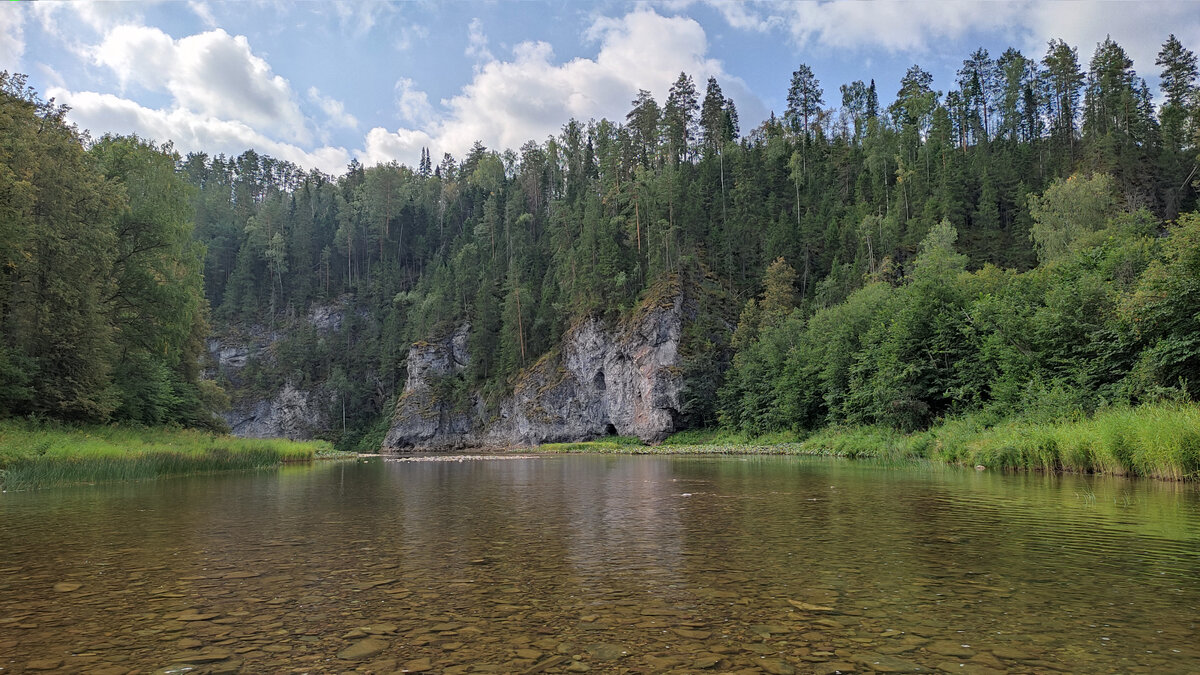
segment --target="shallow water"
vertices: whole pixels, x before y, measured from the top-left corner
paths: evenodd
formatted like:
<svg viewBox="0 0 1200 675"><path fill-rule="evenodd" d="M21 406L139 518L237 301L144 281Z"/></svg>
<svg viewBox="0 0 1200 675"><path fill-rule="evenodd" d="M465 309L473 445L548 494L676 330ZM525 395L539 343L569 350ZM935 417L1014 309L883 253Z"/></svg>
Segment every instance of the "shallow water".
<svg viewBox="0 0 1200 675"><path fill-rule="evenodd" d="M431 672L798 672L939 670L954 672L1200 672L1200 493L1195 485L1089 477L995 474L924 465L895 467L811 458L553 456L459 461L324 463L275 471L0 494L0 674L45 669L73 672Z"/></svg>

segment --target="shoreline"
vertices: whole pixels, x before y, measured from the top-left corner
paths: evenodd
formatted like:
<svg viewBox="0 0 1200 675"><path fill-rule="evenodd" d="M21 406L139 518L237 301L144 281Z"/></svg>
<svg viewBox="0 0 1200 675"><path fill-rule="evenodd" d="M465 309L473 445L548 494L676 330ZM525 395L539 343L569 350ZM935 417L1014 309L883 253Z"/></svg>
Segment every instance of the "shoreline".
<svg viewBox="0 0 1200 675"><path fill-rule="evenodd" d="M188 429L105 426L73 427L55 424L8 421L0 424L0 491L18 491L83 484L155 479L165 477L273 467L328 458L353 457L353 453L340 453L325 441L292 441L280 439L249 439Z"/></svg>
<svg viewBox="0 0 1200 675"><path fill-rule="evenodd" d="M424 450L407 453L357 453L336 451L327 441L292 441L281 439L249 439L185 429L106 426L81 427L13 420L0 423L0 490L6 491L102 482L113 482L271 467L328 458L380 457L388 461L424 455L442 459L465 452L503 457L519 455L596 454L722 456L805 456L904 462L934 462L986 470L1051 474L1112 475L1190 482L1200 480L1200 406L1190 403L1156 403L1133 407L1114 407L1064 420L1043 421L997 418L981 414L946 420L928 430L906 433L889 428L868 426L829 427L808 435L786 432L750 437L719 429L680 431L656 446L634 438L612 436L589 441L495 448Z"/></svg>
<svg viewBox="0 0 1200 675"><path fill-rule="evenodd" d="M981 414L947 420L927 430L908 433L889 428L869 426L829 427L808 435L786 432L751 438L719 429L679 432L658 445L647 445L636 439L612 437L583 442L548 444L527 448L512 448L517 452L671 455L772 455L819 456L890 461L931 461L971 468L1011 472L1127 476L1179 482L1200 481L1200 406L1190 403L1156 403L1133 407L1110 407L1091 415L1050 421L999 418Z"/></svg>
<svg viewBox="0 0 1200 675"><path fill-rule="evenodd" d="M607 436L595 440L502 448L474 448L479 453L680 455L787 455L892 461L935 461L950 465L994 471L1136 477L1181 482L1200 480L1200 406L1186 402L1158 402L1134 407L1118 406L1103 408L1090 416L1051 420L1002 418L982 413L946 420L925 431L904 432L880 426L832 426L807 434L783 432L761 436L747 436L720 429L679 431L660 444L648 444L631 437ZM430 448L386 455L462 453L463 448L439 450Z"/></svg>

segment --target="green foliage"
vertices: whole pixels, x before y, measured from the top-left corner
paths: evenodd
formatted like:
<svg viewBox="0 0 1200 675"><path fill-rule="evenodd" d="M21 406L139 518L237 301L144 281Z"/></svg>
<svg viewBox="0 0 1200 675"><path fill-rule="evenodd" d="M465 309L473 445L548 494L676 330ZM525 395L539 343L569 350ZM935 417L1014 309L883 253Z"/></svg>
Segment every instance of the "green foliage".
<svg viewBox="0 0 1200 675"><path fill-rule="evenodd" d="M1054 183L1041 195L1031 195L1029 199L1029 210L1034 222L1031 231L1031 237L1037 246L1039 259L1043 261L1051 260L1067 252L1073 244L1086 234L1096 231L1103 227L1107 219L1115 215L1115 186L1111 177L1102 173L1086 178L1074 175Z"/></svg>
<svg viewBox="0 0 1200 675"><path fill-rule="evenodd" d="M1116 406L1099 410L1094 415L1047 421L1014 419L996 424L970 417L950 421L926 433L935 456L960 463L1000 468L1137 475L1175 480L1200 478L1200 409L1193 404L1159 403L1136 407Z"/></svg>
<svg viewBox="0 0 1200 675"><path fill-rule="evenodd" d="M199 431L163 428L153 429L112 426L68 426L60 424L10 420L0 423L0 486L7 490L36 488L74 483L152 479L156 477L214 471L271 467L287 461L306 461L333 454L330 446L322 441L296 442L274 439L241 439Z"/></svg>
<svg viewBox="0 0 1200 675"><path fill-rule="evenodd" d="M77 131L62 120L66 110L41 101L24 86L24 76L0 74L0 210L7 215L0 225L4 259L0 261L0 374L0 416L34 414L75 421L102 422L112 419L139 423L212 425L211 396L201 395L199 359L207 329L201 272L204 249L192 239L190 189L175 170L176 154L135 138L105 137L86 150Z"/></svg>
<svg viewBox="0 0 1200 675"><path fill-rule="evenodd" d="M1 249L0 324L9 356L5 361L32 369L38 377L26 379L30 392L9 401L24 400L14 413L36 413L77 420L104 420L115 405L109 382L113 357L112 326L107 320L108 274L116 258L117 237L114 226L122 208L122 191L90 167L78 134L62 120L66 110L40 101L32 91L24 89L24 76L0 75L0 137L5 140L0 172Z"/></svg>
<svg viewBox="0 0 1200 675"><path fill-rule="evenodd" d="M1163 247L1162 256L1150 263L1131 293L1123 297L1119 310L1122 327L1131 333L1131 338L1141 349L1131 384L1137 394L1151 394L1155 389L1178 387L1194 399L1200 395L1200 316L1196 313L1200 304L1200 214L1186 214L1172 227Z"/></svg>
<svg viewBox="0 0 1200 675"><path fill-rule="evenodd" d="M887 111L881 111L874 81L840 86L842 115L826 113L820 82L801 64L787 84L788 110L740 136L735 110L715 79L707 81L702 104L692 77L681 72L663 102L640 90L624 120L567 121L555 136L507 151L476 144L461 161L446 154L436 167L426 151L416 171L395 162L366 168L355 162L336 178L249 151L236 157L188 155L136 139L105 138L87 150L56 107L39 102L18 76L5 76L0 124L0 414L202 425L221 398L198 374L209 303L219 333L270 336L267 356L240 371L235 396L272 392L286 383L322 392L337 423L329 435L345 448L377 437L403 384L408 344L468 327L469 366L440 393L460 404L481 393L493 401L584 316L616 321L673 283L689 317L680 347L682 425L724 424L731 434L804 433L832 424L913 431L962 415L1067 409L1084 416L1112 404L1194 395L1200 379L1191 270L1197 106L1194 55L1171 37L1160 54L1164 106L1155 114L1148 89L1121 46L1106 39L1083 68L1075 48L1057 39L1039 60L1010 48L995 59L981 48L965 57L952 91L942 93L919 64L908 68ZM315 308L338 308L340 324L318 328L307 319Z"/></svg>

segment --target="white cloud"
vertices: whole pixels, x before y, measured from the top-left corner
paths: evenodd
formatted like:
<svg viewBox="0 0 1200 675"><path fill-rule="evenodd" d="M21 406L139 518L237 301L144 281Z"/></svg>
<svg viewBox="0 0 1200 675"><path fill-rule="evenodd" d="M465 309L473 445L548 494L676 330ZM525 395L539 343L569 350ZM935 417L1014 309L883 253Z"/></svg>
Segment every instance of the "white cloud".
<svg viewBox="0 0 1200 675"><path fill-rule="evenodd" d="M365 147L357 153L362 163L368 166L393 161L400 161L410 166L416 166L419 159L421 148L433 146L433 140L426 132L402 128L393 133L379 126L370 130L365 138Z"/></svg>
<svg viewBox="0 0 1200 675"><path fill-rule="evenodd" d="M567 119L609 119L622 123L638 90L647 88L661 101L681 71L692 75L701 96L708 76L717 76L727 95L738 101L744 120L760 119L766 114L763 106L742 81L727 74L718 60L707 58L707 38L701 25L686 17L664 17L651 10L638 10L619 18L600 18L586 31L585 38L599 45L595 59L578 58L562 63L556 62L551 46L543 42L524 42L514 47L510 61L492 60L478 67L472 80L456 95L442 102L448 113L440 120L390 133L383 129L371 130L363 155L369 163L384 157L412 164L419 156L419 148L427 145L435 156L447 151L461 157L477 139L492 149L516 148L528 140L540 140L559 132ZM423 94L412 95L411 84L403 81L397 85L414 99L424 102ZM401 115L410 116L401 103Z"/></svg>
<svg viewBox="0 0 1200 675"><path fill-rule="evenodd" d="M1141 76L1157 79L1159 69L1153 62L1168 34L1173 33L1188 47L1194 50L1200 42L1200 4L1193 2L1142 2L1034 3L1022 18L1029 34L1025 47L1027 55L1039 58L1045 54L1047 40L1058 37L1078 49L1081 66L1086 68L1098 43L1109 36L1124 48L1134 62L1134 67Z"/></svg>
<svg viewBox="0 0 1200 675"><path fill-rule="evenodd" d="M171 37L158 29L132 25L119 26L107 34L102 44L93 49L92 55L94 62L108 67L117 75L123 87L134 84L150 89L164 89L166 73L175 66L175 44Z"/></svg>
<svg viewBox="0 0 1200 675"><path fill-rule="evenodd" d="M170 92L177 107L208 117L240 120L253 128L277 130L301 143L311 142L312 134L286 79L274 74L265 60L253 54L245 36L232 36L219 29L175 40L157 28L132 25L121 25L109 31L100 45L92 49L92 58L96 63L109 67L125 86L135 84L150 90Z"/></svg>
<svg viewBox="0 0 1200 675"><path fill-rule="evenodd" d="M61 86L50 87L46 94L70 106L69 120L96 133L136 134L160 141L171 140L180 152L198 151L236 155L250 148L296 164L340 174L352 156L345 148L322 145L314 140L319 126L301 112L299 101L287 80L273 73L269 64L253 52L245 36L232 36L220 29L175 39L157 28L122 23L106 30L100 43L81 50L89 60L114 72L123 89L139 89L170 94L169 103L157 109L114 94L71 90ZM357 122L340 101L324 96L314 87L308 91L309 98L325 114L331 125L355 128Z"/></svg>
<svg viewBox="0 0 1200 675"><path fill-rule="evenodd" d="M126 2L33 2L29 4L43 31L70 45L79 46L82 36L80 28L95 34L101 34L120 24L142 24L141 3Z"/></svg>
<svg viewBox="0 0 1200 675"><path fill-rule="evenodd" d="M188 0L188 7L208 28L215 28L219 25L214 16L208 3L198 0Z"/></svg>
<svg viewBox="0 0 1200 675"><path fill-rule="evenodd" d="M994 30L1013 25L1014 19L1028 6L1023 3L982 3L947 0L927 0L923 2L859 2L851 0L835 0L831 2L810 2L768 6L786 12L772 20L786 27L794 41L802 47L814 42L825 47L840 48L881 47L890 51L924 51L937 39L962 37L970 30ZM1075 6L1085 3L1069 3Z"/></svg>
<svg viewBox="0 0 1200 675"><path fill-rule="evenodd" d="M735 29L759 32L765 32L778 25L780 21L778 17L765 16L753 10L749 4L740 0L707 0L707 4L719 11L727 23Z"/></svg>
<svg viewBox="0 0 1200 675"><path fill-rule="evenodd" d="M426 40L429 36L429 29L423 25L415 24L400 27L393 41L393 45L397 51L407 51L413 47L416 42Z"/></svg>
<svg viewBox="0 0 1200 675"><path fill-rule="evenodd" d="M21 61L25 48L23 27L24 23L24 11L18 8L9 7L0 12L0 70L16 71Z"/></svg>
<svg viewBox="0 0 1200 675"><path fill-rule="evenodd" d="M488 38L483 32L482 21L478 18L474 18L470 23L468 27L468 35L467 46L464 52L465 56L481 61L490 61L494 59L493 55L488 48Z"/></svg>
<svg viewBox="0 0 1200 675"><path fill-rule="evenodd" d="M358 120L352 115L346 112L344 103L331 97L322 96L317 88L313 85L307 92L310 100L318 106L335 126L353 129L358 127Z"/></svg>
<svg viewBox="0 0 1200 675"><path fill-rule="evenodd" d="M182 108L164 110L147 108L133 101L110 94L91 92L74 92L59 88L50 88L46 94L70 106L69 119L84 128L122 134L135 133L150 139L173 141L176 149L182 152L201 151L213 154L237 155L250 148L307 168L312 167L331 173L341 173L351 157L344 148L325 146L308 151L297 145L272 138L241 121L216 118Z"/></svg>
<svg viewBox="0 0 1200 675"><path fill-rule="evenodd" d="M396 96L396 104L402 119L409 123L420 126L426 125L433 120L434 114L426 93L415 88L415 82L409 78L400 78L395 84Z"/></svg>
<svg viewBox="0 0 1200 675"><path fill-rule="evenodd" d="M732 0L705 0L734 29L757 32L782 29L800 49L815 46L840 50L882 50L918 54L936 51L937 42L988 33L1006 38L1034 59L1043 56L1048 39L1059 38L1078 48L1082 65L1086 66L1097 43L1110 34L1133 58L1139 74L1156 77L1155 57L1168 33L1173 32L1187 45L1200 43L1200 13L1196 2L1099 0L1084 2L1037 2L1030 0L1007 2L972 2L960 0L927 0L920 2L881 0L874 2L848 0L784 3L771 1L739 2ZM693 0L673 0L675 7L688 7Z"/></svg>

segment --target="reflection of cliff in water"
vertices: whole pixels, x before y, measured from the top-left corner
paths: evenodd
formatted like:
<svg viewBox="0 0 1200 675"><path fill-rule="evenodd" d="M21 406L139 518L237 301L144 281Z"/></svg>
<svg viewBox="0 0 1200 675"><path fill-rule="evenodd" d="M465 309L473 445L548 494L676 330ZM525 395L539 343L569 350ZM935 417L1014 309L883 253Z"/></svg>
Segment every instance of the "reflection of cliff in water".
<svg viewBox="0 0 1200 675"><path fill-rule="evenodd" d="M371 658L444 670L485 664L501 672L522 672L551 657L603 672L617 668L655 672L704 664L720 670L808 671L834 657L860 671L874 666L934 670L951 661L1017 672L1192 672L1200 670L1200 652L1191 633L1200 592L1196 514L1200 498L1193 485L1077 476L1007 475L937 466L885 467L833 459L785 457L638 457L594 455L439 461L322 462L267 471L5 494L0 500L0 592L0 667L17 671L50 655L68 672L156 670L194 658L244 672L276 672L328 661L343 669L358 663L339 656L351 647L378 649Z"/></svg>

